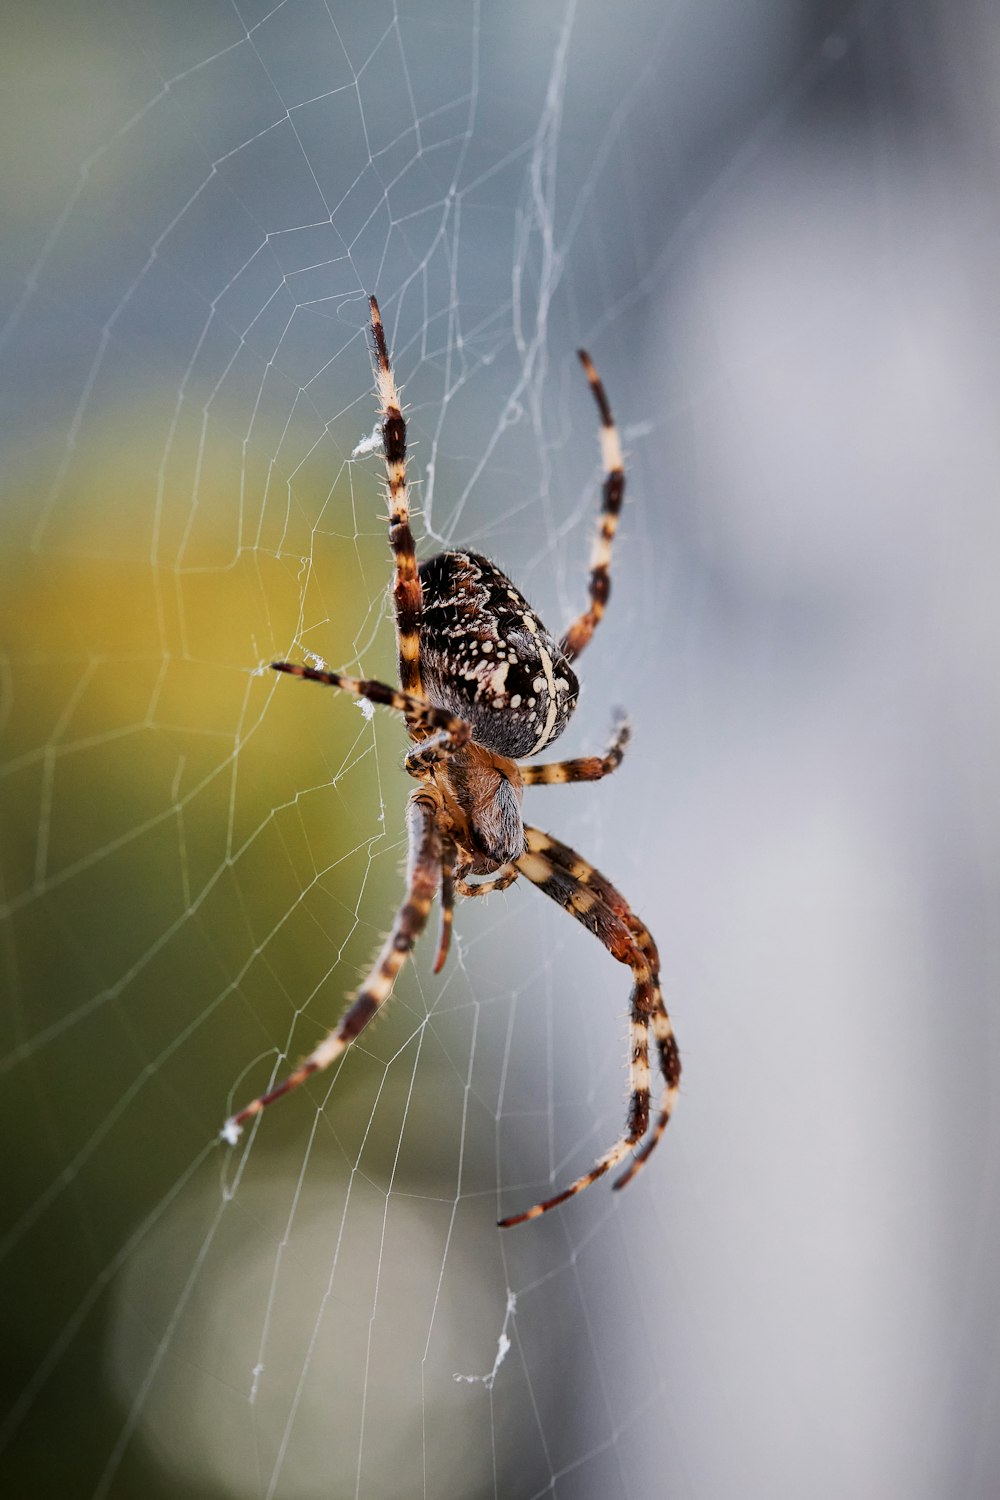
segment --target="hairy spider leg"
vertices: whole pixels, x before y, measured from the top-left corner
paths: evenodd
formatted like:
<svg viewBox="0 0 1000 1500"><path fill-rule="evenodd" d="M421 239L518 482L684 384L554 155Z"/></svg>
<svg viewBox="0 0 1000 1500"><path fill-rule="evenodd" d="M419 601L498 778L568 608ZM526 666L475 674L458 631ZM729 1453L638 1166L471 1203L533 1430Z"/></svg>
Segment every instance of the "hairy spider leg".
<svg viewBox="0 0 1000 1500"><path fill-rule="evenodd" d="M671 1021L660 993L651 1016L651 1025L658 1052L660 1070L665 1082L660 1108L650 1134L633 1156L631 1163L612 1185L615 1190L623 1189L642 1167L662 1138L670 1119L678 1091L681 1068L679 1055Z"/></svg>
<svg viewBox="0 0 1000 1500"><path fill-rule="evenodd" d="M404 757L404 768L411 776L424 780L434 767L445 762L464 740L460 739L450 730L440 730L410 746ZM466 739L471 738L471 726L465 725Z"/></svg>
<svg viewBox="0 0 1000 1500"><path fill-rule="evenodd" d="M564 761L538 764L519 763L518 767L524 785L544 785L565 784L583 781L597 781L614 772L621 764L625 749L631 737L630 726L621 712L616 715L612 740L604 756L583 757Z"/></svg>
<svg viewBox="0 0 1000 1500"><path fill-rule="evenodd" d="M624 495L625 481L622 449L619 435L603 385L587 352L579 349L578 355L588 378L601 418L601 447L604 475L598 532L592 548L589 585L590 605L568 628L561 642L561 649L570 661L574 660L586 647L603 615L610 595L610 566L612 547Z"/></svg>
<svg viewBox="0 0 1000 1500"><path fill-rule="evenodd" d="M637 947L645 957L653 979L653 1005L649 1020L657 1048L659 1067L664 1083L658 1115L650 1133L626 1170L613 1182L613 1188L618 1191L629 1183L658 1144L669 1122L679 1090L681 1063L671 1020L666 1009L659 978L660 960L655 941L643 922L631 909L625 898L598 870L590 866L566 846L536 830L528 829L529 843L532 835L548 841L550 857L575 877L582 879L585 869L587 886L596 893L600 901L624 923L632 934Z"/></svg>
<svg viewBox="0 0 1000 1500"><path fill-rule="evenodd" d="M438 945L432 973L437 974L443 969L449 952L453 925L455 892L454 873L456 846L453 838L445 837L442 842L440 898L440 924Z"/></svg>
<svg viewBox="0 0 1000 1500"><path fill-rule="evenodd" d="M407 892L388 936L365 983L336 1026L291 1074L230 1117L222 1128L222 1137L233 1144L246 1122L262 1112L265 1107L299 1086L314 1074L324 1070L342 1054L381 1009L391 993L397 975L424 928L440 877L443 846L438 825L439 801L422 787L412 794L407 811L408 843Z"/></svg>
<svg viewBox="0 0 1000 1500"><path fill-rule="evenodd" d="M500 867L496 874L489 879L472 884L467 881L461 871L456 872L455 887L457 892L464 897L472 899L485 896L508 889L518 878L519 872L514 864L509 863ZM468 865L463 868L468 871Z"/></svg>
<svg viewBox="0 0 1000 1500"><path fill-rule="evenodd" d="M412 728L431 734L435 730L441 732L435 739L438 748L446 742L454 749L468 742L471 736L471 727L463 720L413 694L400 691L376 680L360 679L287 661L271 662L271 667L275 671L336 688L358 697L403 713Z"/></svg>
<svg viewBox="0 0 1000 1500"><path fill-rule="evenodd" d="M614 1185L618 1189L631 1180L659 1141L670 1118L679 1090L680 1058L660 988L658 952L650 934L622 896L602 874L568 847L530 825L526 830L526 852L516 862L518 870L591 931L617 960L630 965L635 981L630 999L630 1098L625 1130L617 1142L597 1160L593 1168L560 1192L526 1210L498 1221L504 1229L536 1218L587 1188L621 1162L645 1135L649 1126L650 1100L649 1033L652 1026L664 1082L659 1113L650 1137Z"/></svg>
<svg viewBox="0 0 1000 1500"><path fill-rule="evenodd" d="M382 417L382 434L389 503L389 538L395 564L393 592L400 684L403 692L419 696L422 690L420 663L420 630L422 611L422 591L418 572L414 540L409 519L409 498L406 474L406 426L387 348L378 302L370 296L371 328L376 364L376 384Z"/></svg>

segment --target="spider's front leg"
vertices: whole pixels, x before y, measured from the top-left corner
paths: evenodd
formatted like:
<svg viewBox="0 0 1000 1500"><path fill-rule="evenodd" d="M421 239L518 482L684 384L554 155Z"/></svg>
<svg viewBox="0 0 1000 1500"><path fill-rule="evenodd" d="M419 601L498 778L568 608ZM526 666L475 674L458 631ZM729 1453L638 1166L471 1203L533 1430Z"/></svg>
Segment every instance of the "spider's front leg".
<svg viewBox="0 0 1000 1500"><path fill-rule="evenodd" d="M432 734L435 745L449 742L455 748L468 741L471 731L465 721L429 703L420 696L398 690L377 680L353 678L342 674L287 661L276 661L270 663L272 670L339 689L359 698L401 712L414 732Z"/></svg>
<svg viewBox="0 0 1000 1500"><path fill-rule="evenodd" d="M422 593L409 514L409 501L406 471L406 425L388 351L377 298L370 296L371 328L376 365L376 383L382 417L382 434L389 503L389 538L394 560L393 596L401 687L406 693L421 694L420 640Z"/></svg>
<svg viewBox="0 0 1000 1500"><path fill-rule="evenodd" d="M678 1094L681 1068L679 1054L660 986L658 954L652 936L621 895L604 876L572 850L536 828L525 827L526 852L515 862L518 870L597 936L611 954L632 969L635 982L630 999L630 1101L625 1130L619 1140L595 1162L594 1167L559 1193L499 1222L503 1229L537 1217L585 1189L621 1162L646 1134L649 1124L650 1085L649 1034L652 1029L664 1083L659 1113L647 1140L614 1185L618 1189L630 1181L660 1140L670 1118Z"/></svg>
<svg viewBox="0 0 1000 1500"><path fill-rule="evenodd" d="M442 873L442 836L439 828L440 798L431 788L421 788L411 795L407 817L409 844L406 898L397 913L393 926L364 985L337 1025L290 1075L227 1119L221 1135L232 1144L238 1139L244 1124L277 1099L291 1091L336 1060L371 1021L389 997L397 975L423 929Z"/></svg>

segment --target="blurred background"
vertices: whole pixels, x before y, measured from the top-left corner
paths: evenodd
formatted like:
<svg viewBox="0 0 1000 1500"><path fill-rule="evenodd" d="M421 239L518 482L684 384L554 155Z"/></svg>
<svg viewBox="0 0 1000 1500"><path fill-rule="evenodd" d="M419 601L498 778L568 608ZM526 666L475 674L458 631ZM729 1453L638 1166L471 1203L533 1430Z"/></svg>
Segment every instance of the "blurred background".
<svg viewBox="0 0 1000 1500"><path fill-rule="evenodd" d="M0 693L4 1385L0 1459L5 1494L109 1497L709 1497L992 1497L1000 1487L998 992L998 212L1000 21L983 1L796 5L789 0L502 4L99 0L12 15L2 54L4 249L0 273L0 419L3 425ZM394 671L379 457L354 454L376 420L365 328L368 292L377 291L407 406L421 554L461 543L490 553L556 631L582 607L599 480L596 417L573 351L590 348L624 432L629 477L607 618L580 664L584 695L557 754L598 751L617 703L628 705L635 736L621 771L606 784L529 791L525 815L582 851L625 891L658 939L685 1067L684 1095L663 1147L624 1195L601 1184L537 1223L500 1235L494 1222L570 1181L618 1136L625 1106L627 973L535 889L462 906L449 968L433 977L433 937L402 976L387 1014L334 1069L273 1110L233 1149L217 1140L223 1118L323 1036L363 974L402 892L405 740L392 717L266 671L275 656L387 677Z"/></svg>

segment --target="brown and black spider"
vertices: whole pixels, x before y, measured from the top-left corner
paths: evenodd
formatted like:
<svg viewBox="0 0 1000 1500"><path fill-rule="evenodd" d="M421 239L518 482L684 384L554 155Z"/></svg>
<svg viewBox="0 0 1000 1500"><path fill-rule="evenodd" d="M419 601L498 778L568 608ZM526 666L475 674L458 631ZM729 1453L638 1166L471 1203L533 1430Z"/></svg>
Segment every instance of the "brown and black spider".
<svg viewBox="0 0 1000 1500"><path fill-rule="evenodd" d="M274 670L326 684L402 713L412 743L405 768L421 784L411 795L407 814L409 846L406 896L368 978L338 1023L293 1073L230 1117L221 1133L232 1143L246 1121L337 1059L377 1014L425 925L435 893L441 891L441 927L434 972L441 970L448 953L455 893L474 898L508 887L522 874L596 935L613 956L630 967L635 980L630 999L630 1100L624 1133L587 1173L555 1195L499 1222L505 1228L537 1217L588 1187L632 1152L632 1160L613 1185L618 1189L629 1182L655 1148L669 1120L679 1088L680 1059L660 987L658 953L651 934L608 880L567 846L521 820L523 787L599 780L619 766L630 731L622 718L606 755L538 765L521 764L559 737L576 705L578 682L571 665L590 640L609 599L611 550L625 487L621 446L603 386L587 353L578 352L599 409L604 473L600 527L592 552L588 606L557 643L511 581L483 556L467 551L444 551L418 566L410 524L406 472L406 430L376 298L369 299L389 503L389 539L395 563L393 593L401 689L282 661L272 663ZM655 1041L664 1085L658 1116L650 1127L649 1029ZM467 876L490 877L470 885Z"/></svg>

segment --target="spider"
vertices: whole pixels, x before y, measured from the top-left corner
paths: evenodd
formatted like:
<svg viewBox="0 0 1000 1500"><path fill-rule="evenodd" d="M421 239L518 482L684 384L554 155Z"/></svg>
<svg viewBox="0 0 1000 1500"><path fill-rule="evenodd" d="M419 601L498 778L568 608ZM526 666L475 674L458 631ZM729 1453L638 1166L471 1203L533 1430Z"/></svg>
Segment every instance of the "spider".
<svg viewBox="0 0 1000 1500"><path fill-rule="evenodd" d="M630 999L630 1099L624 1132L588 1172L554 1195L498 1222L502 1229L536 1218L587 1188L632 1154L614 1188L630 1182L663 1136L679 1090L680 1059L659 982L659 956L652 936L615 887L596 869L559 840L521 821L522 788L599 780L619 767L629 736L628 724L618 716L612 741L605 755L538 764L523 763L561 735L576 704L579 685L571 664L586 647L605 611L610 591L610 556L625 488L620 441L603 385L586 351L578 353L599 410L604 477L599 530L592 551L588 605L557 643L517 588L486 558L465 550L440 552L418 566L409 518L405 426L377 301L370 297L371 329L386 473L400 688L278 660L273 670L324 684L402 713L411 742L404 768L418 782L407 811L409 849L405 898L368 977L338 1023L292 1073L228 1119L221 1134L233 1144L245 1123L343 1054L389 998L395 979L425 926L434 896L440 891L441 927L433 972L441 971L449 950L455 894L474 899L507 888L522 875L589 929L616 959L630 967L634 981ZM663 1088L658 1114L650 1126L649 1031L656 1044Z"/></svg>

